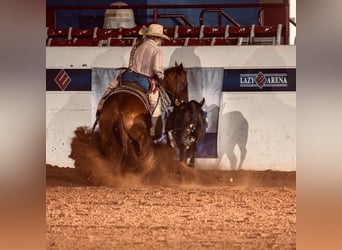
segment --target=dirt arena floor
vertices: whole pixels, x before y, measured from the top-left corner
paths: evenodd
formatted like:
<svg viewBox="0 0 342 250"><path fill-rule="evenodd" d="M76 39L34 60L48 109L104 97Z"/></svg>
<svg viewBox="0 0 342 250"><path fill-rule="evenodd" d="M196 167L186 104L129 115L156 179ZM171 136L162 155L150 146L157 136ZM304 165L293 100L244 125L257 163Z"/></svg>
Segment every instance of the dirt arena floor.
<svg viewBox="0 0 342 250"><path fill-rule="evenodd" d="M86 130L80 128L75 134L71 146L71 157L75 162L75 169L46 165L46 249L53 249L296 249L296 172L291 172L238 170L240 171L229 171L194 169L184 166L171 157L167 158L169 152L164 148L156 149L158 157L155 168L148 173L141 175L116 175L109 171L109 163L102 159L94 141Z"/></svg>

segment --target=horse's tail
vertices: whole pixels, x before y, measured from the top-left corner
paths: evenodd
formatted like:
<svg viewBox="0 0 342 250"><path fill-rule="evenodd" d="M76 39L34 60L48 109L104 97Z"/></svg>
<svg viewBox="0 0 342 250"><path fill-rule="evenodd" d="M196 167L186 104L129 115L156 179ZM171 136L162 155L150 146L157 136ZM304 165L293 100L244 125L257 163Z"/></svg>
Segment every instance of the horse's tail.
<svg viewBox="0 0 342 250"><path fill-rule="evenodd" d="M201 109L202 107L205 102L205 98L203 97L200 103L199 102Z"/></svg>
<svg viewBox="0 0 342 250"><path fill-rule="evenodd" d="M154 165L154 155L152 150L150 150L150 145L146 145L146 141L144 136L140 136L138 140L134 135L130 135L129 131L125 125L122 113L119 113L117 117L115 117L115 121L113 128L121 142L121 153L120 162L132 169L130 170L146 171L150 170Z"/></svg>
<svg viewBox="0 0 342 250"><path fill-rule="evenodd" d="M92 129L92 133L94 133L95 129L99 122L100 111L98 109L96 113L96 118L93 125Z"/></svg>
<svg viewBox="0 0 342 250"><path fill-rule="evenodd" d="M117 118L114 118L115 122L116 121L113 125L113 128L114 132L118 132L122 145L122 153L121 160L126 154L127 156L128 151L129 135L126 128L124 124L124 120L121 112L119 112Z"/></svg>

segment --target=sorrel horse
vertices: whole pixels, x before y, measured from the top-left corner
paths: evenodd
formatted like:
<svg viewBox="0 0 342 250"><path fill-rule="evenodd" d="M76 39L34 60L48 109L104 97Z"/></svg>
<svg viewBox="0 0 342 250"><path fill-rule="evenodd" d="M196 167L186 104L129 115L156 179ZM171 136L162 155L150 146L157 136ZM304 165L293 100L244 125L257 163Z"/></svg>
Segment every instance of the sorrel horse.
<svg viewBox="0 0 342 250"><path fill-rule="evenodd" d="M121 168L120 171L124 172L128 171L141 172L148 170L154 166L154 158L152 146L152 140L150 136L151 115L141 97L135 93L128 91L119 91L112 94L108 97L103 105L101 112L98 119L99 125L100 145L102 151L107 159L115 159L120 161ZM181 63L179 66L176 62L175 66L165 70L165 79L159 83L170 96L171 101L180 100L188 101L186 70Z"/></svg>

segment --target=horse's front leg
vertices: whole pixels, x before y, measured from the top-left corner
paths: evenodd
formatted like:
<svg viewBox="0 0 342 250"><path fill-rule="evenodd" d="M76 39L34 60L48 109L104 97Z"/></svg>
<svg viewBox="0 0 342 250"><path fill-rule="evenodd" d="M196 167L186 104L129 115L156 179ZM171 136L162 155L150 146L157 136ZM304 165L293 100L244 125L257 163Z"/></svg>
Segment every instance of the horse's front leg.
<svg viewBox="0 0 342 250"><path fill-rule="evenodd" d="M194 167L195 165L195 155L197 150L197 146L196 148L193 144L188 151L190 160L189 159L189 163L188 166L190 167Z"/></svg>
<svg viewBox="0 0 342 250"><path fill-rule="evenodd" d="M187 165L186 159L187 161L186 146L182 143L178 144L179 146L179 159L180 161L186 163Z"/></svg>
<svg viewBox="0 0 342 250"><path fill-rule="evenodd" d="M194 167L195 165L195 156L194 152L191 152L191 155L190 160L188 166L190 167Z"/></svg>

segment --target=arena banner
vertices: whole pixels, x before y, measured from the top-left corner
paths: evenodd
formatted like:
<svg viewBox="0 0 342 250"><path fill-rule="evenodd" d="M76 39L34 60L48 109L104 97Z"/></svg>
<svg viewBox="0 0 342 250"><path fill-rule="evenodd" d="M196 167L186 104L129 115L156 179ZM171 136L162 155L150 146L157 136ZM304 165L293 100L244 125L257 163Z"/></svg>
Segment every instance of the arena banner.
<svg viewBox="0 0 342 250"><path fill-rule="evenodd" d="M91 69L46 69L46 91L91 91Z"/></svg>
<svg viewBox="0 0 342 250"><path fill-rule="evenodd" d="M224 72L224 68L204 68L188 68L188 80L189 100L195 100L199 102L205 97L205 102L203 108L206 114L206 118L207 126L205 136L202 142L200 142L198 146L198 150L196 156L198 158L217 158L217 143L218 123L218 119L220 100L221 95Z"/></svg>
<svg viewBox="0 0 342 250"><path fill-rule="evenodd" d="M257 68L253 69L226 69L224 73L223 83L223 87L222 91L233 92L243 92L278 91L296 91L296 69L294 68L266 69L268 68Z"/></svg>
<svg viewBox="0 0 342 250"><path fill-rule="evenodd" d="M279 68L275 69L261 68L254 68L252 69L225 69L224 74L220 107L217 145L218 159L220 159L219 166L223 169L237 169L241 167L244 169L256 169L260 170L273 169L292 170L296 165L296 68Z"/></svg>

